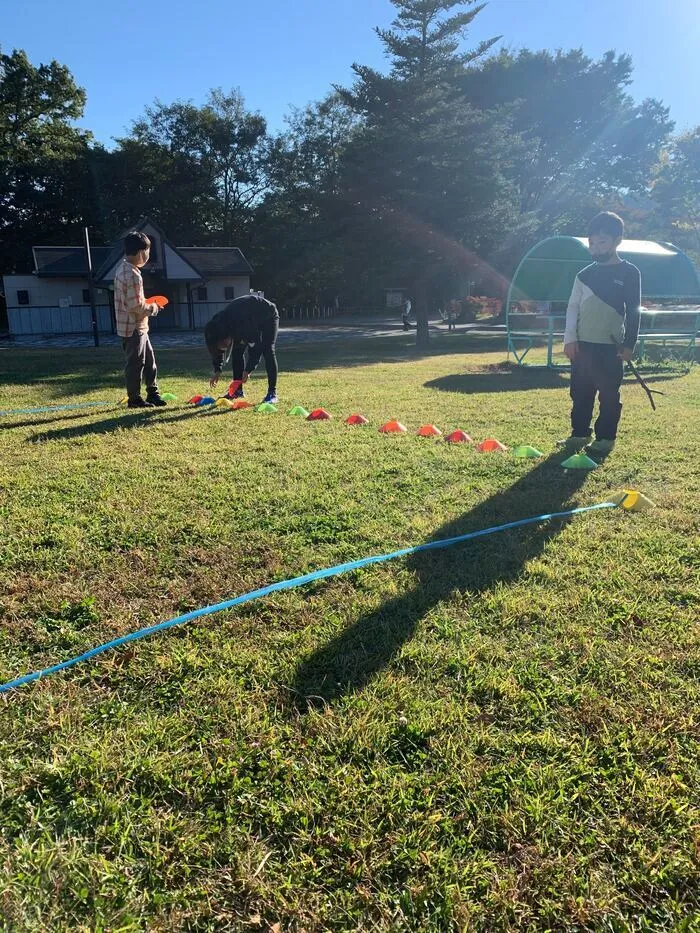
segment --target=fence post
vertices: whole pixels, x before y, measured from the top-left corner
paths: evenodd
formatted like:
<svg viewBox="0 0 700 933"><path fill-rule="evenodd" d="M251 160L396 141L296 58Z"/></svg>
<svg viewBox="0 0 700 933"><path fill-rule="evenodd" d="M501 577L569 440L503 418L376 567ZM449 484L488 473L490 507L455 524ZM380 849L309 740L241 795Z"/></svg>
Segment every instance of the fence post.
<svg viewBox="0 0 700 933"><path fill-rule="evenodd" d="M91 314L91 322L94 344L95 348L99 346L99 336L97 318L93 272L90 247L89 232L87 226L84 229L84 247L87 267Z"/></svg>

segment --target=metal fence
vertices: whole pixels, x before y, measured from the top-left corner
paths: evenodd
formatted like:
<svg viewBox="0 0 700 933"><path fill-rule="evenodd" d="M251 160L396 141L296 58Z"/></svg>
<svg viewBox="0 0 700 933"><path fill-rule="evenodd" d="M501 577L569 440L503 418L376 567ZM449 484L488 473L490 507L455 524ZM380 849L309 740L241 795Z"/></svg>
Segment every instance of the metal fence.
<svg viewBox="0 0 700 933"><path fill-rule="evenodd" d="M73 305L66 308L54 306L29 306L11 307L7 308L9 332L13 335L32 335L41 336L92 333L91 309L89 305ZM102 333L113 333L112 313L109 305L101 305L96 308L98 330Z"/></svg>
<svg viewBox="0 0 700 933"><path fill-rule="evenodd" d="M279 308L280 319L286 321L324 319L328 319L333 317L337 314L335 307L331 306L304 305L298 306L283 306Z"/></svg>
<svg viewBox="0 0 700 933"><path fill-rule="evenodd" d="M331 306L307 305L290 305L288 306L278 306L281 321L286 322L331 319L336 313L335 308ZM203 329L207 322L216 314L228 305L230 301L214 302L195 302L193 304L193 324L177 326L188 326L195 330ZM187 304L179 306L187 311ZM167 312L167 308L159 316Z"/></svg>
<svg viewBox="0 0 700 933"><path fill-rule="evenodd" d="M92 334L91 311L90 305L72 305L66 308L55 306L20 306L7 308L9 332L13 335L31 335L38 336ZM190 305L186 302L175 302L168 305L148 322L153 331L202 330L210 319L230 303L226 301L214 302L194 302ZM294 322L331 319L336 313L334 306L307 305L279 306L281 322ZM113 315L109 305L100 305L96 308L98 331L104 334L115 333Z"/></svg>

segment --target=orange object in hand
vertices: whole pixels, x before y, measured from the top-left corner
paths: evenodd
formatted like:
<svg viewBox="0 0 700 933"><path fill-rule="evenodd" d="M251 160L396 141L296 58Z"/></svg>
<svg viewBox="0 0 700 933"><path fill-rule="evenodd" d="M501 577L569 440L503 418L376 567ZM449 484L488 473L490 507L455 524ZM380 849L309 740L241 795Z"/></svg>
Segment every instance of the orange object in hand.
<svg viewBox="0 0 700 933"><path fill-rule="evenodd" d="M163 308L169 303L169 299L165 296L161 295L157 295L149 298L145 299L147 303L153 303L157 304L159 308Z"/></svg>

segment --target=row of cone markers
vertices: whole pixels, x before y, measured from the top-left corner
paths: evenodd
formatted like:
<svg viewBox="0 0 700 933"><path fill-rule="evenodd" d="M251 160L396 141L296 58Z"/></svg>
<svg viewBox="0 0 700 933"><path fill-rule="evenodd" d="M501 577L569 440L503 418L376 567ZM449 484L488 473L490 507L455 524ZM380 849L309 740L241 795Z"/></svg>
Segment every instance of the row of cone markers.
<svg viewBox="0 0 700 933"><path fill-rule="evenodd" d="M257 406L241 398L232 397L241 384L234 380L225 395L218 399L208 396L194 395L187 403L199 407L216 406L234 411L252 409L259 413L275 413L279 410L274 404L263 402ZM331 420L333 416L322 407L309 411L297 404L288 411L289 415L302 417L309 421L322 421ZM480 452L505 452L509 449L495 438L487 438L476 446ZM464 430L456 430L444 437L446 443L455 444L463 443L474 444L473 439ZM533 446L523 445L513 449L513 455L520 458L538 458L544 455ZM399 421L393 420L380 426L379 432L385 434L405 434L408 429ZM435 425L425 424L418 429L417 435L421 437L443 437L442 433ZM355 413L345 419L345 424L352 426L361 426L368 425L369 421L364 415Z"/></svg>
<svg viewBox="0 0 700 933"><path fill-rule="evenodd" d="M188 404L198 407L216 406L234 411L238 410L253 409L260 413L277 413L276 405L266 402L256 405L241 398L234 398L235 393L242 383L234 380L229 386L226 394L218 399L208 396L195 395L188 400ZM560 465L566 469L591 470L596 468L600 465L582 452L569 457ZM309 412L304 407L297 405L289 410L288 415L303 417L309 421L323 421L332 419L332 415L322 407ZM518 458L533 459L542 457L543 453L531 445L521 445L513 448L512 455ZM509 449L495 438L487 438L476 446L480 452L505 452ZM474 444L473 439L464 430L456 430L444 437L446 443L455 444L463 443ZM407 429L400 421L390 421L379 427L379 432L385 434L400 434L407 433ZM421 425L416 434L421 437L443 437L442 433L434 424ZM345 419L345 424L355 426L368 425L369 421L364 415L355 413ZM171 393L163 393L162 397L167 401L176 401L177 397ZM121 402L126 403L125 397Z"/></svg>

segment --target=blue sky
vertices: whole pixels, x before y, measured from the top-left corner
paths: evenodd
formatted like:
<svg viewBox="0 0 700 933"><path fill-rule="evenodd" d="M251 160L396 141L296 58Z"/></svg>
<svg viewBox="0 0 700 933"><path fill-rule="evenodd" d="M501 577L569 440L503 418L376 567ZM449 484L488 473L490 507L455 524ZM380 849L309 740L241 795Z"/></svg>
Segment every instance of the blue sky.
<svg viewBox="0 0 700 933"><path fill-rule="evenodd" d="M113 2L80 0L59 4L56 0L25 0L4 7L1 38L3 50L23 47L35 64L55 58L68 66L89 95L84 124L104 143L125 132L131 123L155 97L167 102L180 98L201 102L211 87L240 87L250 109L262 111L272 129L280 128L291 105L300 106L324 96L332 83L349 83L353 61L384 68L382 48L371 27L390 24L395 11L389 0L198 0L160 0ZM522 47L555 49L581 47L594 58L611 48L633 54L636 80L631 90L637 99L655 95L669 105L680 130L700 124L700 0L514 0L492 0L474 22L471 42L502 34L503 44L514 50Z"/></svg>

